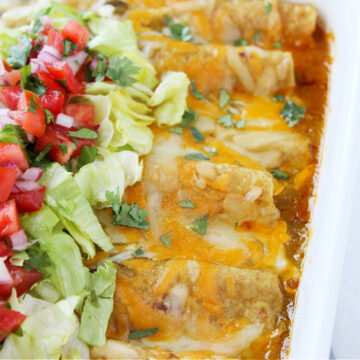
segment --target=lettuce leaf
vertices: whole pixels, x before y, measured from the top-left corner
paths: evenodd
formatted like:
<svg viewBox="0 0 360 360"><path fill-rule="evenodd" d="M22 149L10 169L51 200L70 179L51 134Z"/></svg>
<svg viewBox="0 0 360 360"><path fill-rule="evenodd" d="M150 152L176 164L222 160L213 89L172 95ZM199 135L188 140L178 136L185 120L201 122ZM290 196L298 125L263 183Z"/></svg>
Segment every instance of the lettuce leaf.
<svg viewBox="0 0 360 360"><path fill-rule="evenodd" d="M80 12L75 8L72 6L68 5L55 1L52 0L50 9L47 15L53 19L53 26L58 29L62 29L70 19L72 19L76 21L82 25L85 25Z"/></svg>
<svg viewBox="0 0 360 360"><path fill-rule="evenodd" d="M163 77L161 82L156 89L149 102L149 106L156 107L154 114L158 125L161 126L165 125L172 126L180 123L186 107L186 100L188 92L188 87L190 82L186 74L182 72L169 72Z"/></svg>
<svg viewBox="0 0 360 360"><path fill-rule="evenodd" d="M21 35L20 31L19 31L15 29L11 29L4 27L0 27L0 53L3 59L7 59L9 56L9 54L11 47L17 44L19 39Z"/></svg>

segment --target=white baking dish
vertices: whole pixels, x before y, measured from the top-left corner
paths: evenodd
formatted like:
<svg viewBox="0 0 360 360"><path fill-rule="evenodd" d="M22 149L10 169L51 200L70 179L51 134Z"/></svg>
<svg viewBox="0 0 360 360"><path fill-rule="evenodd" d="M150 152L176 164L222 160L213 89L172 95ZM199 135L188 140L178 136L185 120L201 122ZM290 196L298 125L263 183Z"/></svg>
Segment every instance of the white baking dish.
<svg viewBox="0 0 360 360"><path fill-rule="evenodd" d="M360 103L360 0L311 0L310 2L317 6L321 17L335 36L334 51L334 62L332 66L329 107L322 150L317 194L313 209L309 245L306 253L303 273L300 285L291 336L290 359L316 359L329 358L330 348L346 242L348 235L351 206L355 185L355 169L360 139L360 117L358 108Z"/></svg>

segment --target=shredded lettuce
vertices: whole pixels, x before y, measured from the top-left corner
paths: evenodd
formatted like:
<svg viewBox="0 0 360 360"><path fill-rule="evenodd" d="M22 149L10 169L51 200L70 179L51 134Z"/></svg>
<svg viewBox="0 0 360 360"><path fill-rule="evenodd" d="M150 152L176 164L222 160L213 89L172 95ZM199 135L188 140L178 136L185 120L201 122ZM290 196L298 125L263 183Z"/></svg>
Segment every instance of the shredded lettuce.
<svg viewBox="0 0 360 360"><path fill-rule="evenodd" d="M91 205L95 205L99 203L104 203L107 201L106 196L107 191L118 193L121 199L126 187L130 186L141 179L142 173L142 162L139 163L139 156L134 152L126 151L111 153L103 149L100 149L100 156L93 163L83 166L75 176L75 179L81 189L83 196L89 201Z"/></svg>
<svg viewBox="0 0 360 360"><path fill-rule="evenodd" d="M62 29L70 19L72 19L78 22L83 25L85 25L80 12L75 8L69 5L64 4L56 1L51 1L51 6L47 15L53 19L53 26L59 29Z"/></svg>
<svg viewBox="0 0 360 360"><path fill-rule="evenodd" d="M156 108L154 112L158 126L162 126L164 125L173 126L180 123L186 107L186 100L190 83L190 82L186 74L182 72L170 72L165 75L149 101L149 105Z"/></svg>
<svg viewBox="0 0 360 360"><path fill-rule="evenodd" d="M115 291L116 269L113 263L107 261L103 266L99 266L96 272L91 274L90 287L89 285L90 295L86 298L81 317L81 321L79 334L79 338L90 345L97 346L103 346L106 342L106 332L109 319L113 309L113 296Z"/></svg>
<svg viewBox="0 0 360 360"><path fill-rule="evenodd" d="M45 301L37 299L27 294L20 303L14 293L9 300L12 309L24 313L27 317L21 327L23 334L22 336L11 334L7 337L0 353L0 358L5 359L58 359L61 355L61 347L67 343L70 337L76 329L78 321L74 313L75 307L79 300L78 296L71 296L54 304L49 303Z"/></svg>
<svg viewBox="0 0 360 360"><path fill-rule="evenodd" d="M20 36L21 35L19 31L15 29L11 29L3 27L0 27L0 53L3 59L7 59L9 57L9 53L12 46L16 45Z"/></svg>

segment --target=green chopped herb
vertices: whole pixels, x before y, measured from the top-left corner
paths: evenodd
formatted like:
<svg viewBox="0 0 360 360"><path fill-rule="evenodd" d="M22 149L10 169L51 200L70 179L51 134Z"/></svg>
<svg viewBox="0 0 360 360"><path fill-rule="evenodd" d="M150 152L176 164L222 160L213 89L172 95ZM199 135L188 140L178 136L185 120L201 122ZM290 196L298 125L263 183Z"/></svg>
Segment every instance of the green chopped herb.
<svg viewBox="0 0 360 360"><path fill-rule="evenodd" d="M135 256L140 256L144 254L144 251L141 247L137 249L134 253Z"/></svg>
<svg viewBox="0 0 360 360"><path fill-rule="evenodd" d="M169 235L174 231L169 231L169 232L160 237L160 239L168 249L170 242L171 244L172 238L167 235Z"/></svg>
<svg viewBox="0 0 360 360"><path fill-rule="evenodd" d="M108 69L105 75L122 87L128 87L134 84L136 80L132 75L136 74L140 71L139 67L135 66L135 63L126 56L122 58L118 53L109 59L109 64Z"/></svg>
<svg viewBox="0 0 360 360"><path fill-rule="evenodd" d="M98 136L97 132L88 128L81 128L80 130L74 131L70 131L68 132L69 136L74 137L80 139L96 139Z"/></svg>
<svg viewBox="0 0 360 360"><path fill-rule="evenodd" d="M236 219L235 224L235 228L238 227L239 223Z"/></svg>
<svg viewBox="0 0 360 360"><path fill-rule="evenodd" d="M6 60L9 65L14 69L18 69L26 65L27 61L29 57L32 46L31 41L28 37L24 36L18 41L20 42L16 45L12 46L9 52L9 56Z"/></svg>
<svg viewBox="0 0 360 360"><path fill-rule="evenodd" d="M259 41L261 37L260 32L258 29L256 29L254 34L252 40L254 43Z"/></svg>
<svg viewBox="0 0 360 360"><path fill-rule="evenodd" d="M18 329L12 332L12 334L17 335L15 336L22 337L23 335L23 331L21 327L18 328Z"/></svg>
<svg viewBox="0 0 360 360"><path fill-rule="evenodd" d="M284 96L282 94L279 94L275 95L272 99L273 102L283 102L284 100Z"/></svg>
<svg viewBox="0 0 360 360"><path fill-rule="evenodd" d="M37 114L37 104L35 102L34 98L31 96L29 96L30 100L29 105L27 111L29 111L34 114Z"/></svg>
<svg viewBox="0 0 360 360"><path fill-rule="evenodd" d="M289 175L277 169L275 169L271 171L271 173L274 177L278 179L287 180L289 179Z"/></svg>
<svg viewBox="0 0 360 360"><path fill-rule="evenodd" d="M272 5L273 7L272 3L268 2L267 1L265 8L266 15L270 15L270 14L272 10Z"/></svg>
<svg viewBox="0 0 360 360"><path fill-rule="evenodd" d="M47 92L46 88L45 83L40 80L36 77L31 74L31 66L29 65L25 65L27 66L23 66L20 70L21 80L21 87L34 93L38 96L40 96L46 93Z"/></svg>
<svg viewBox="0 0 360 360"><path fill-rule="evenodd" d="M77 165L77 170L78 170L83 166L90 163L94 162L96 158L98 151L98 149L96 148L90 147L85 145L85 146L82 147L81 150L80 156Z"/></svg>
<svg viewBox="0 0 360 360"><path fill-rule="evenodd" d="M106 72L108 67L106 62L105 61L100 59L98 62L96 69L91 73L92 77L95 77L95 81L98 82L100 82L104 80Z"/></svg>
<svg viewBox="0 0 360 360"><path fill-rule="evenodd" d="M229 114L220 116L219 115L218 120L217 122L221 124L226 128L233 127L235 123L234 122L232 118L232 116L229 112Z"/></svg>
<svg viewBox="0 0 360 360"><path fill-rule="evenodd" d="M188 107L185 111L182 117L182 121L180 125L183 128L187 127L188 125L194 121L198 120L198 115L194 109Z"/></svg>
<svg viewBox="0 0 360 360"><path fill-rule="evenodd" d="M50 7L43 9L36 14L35 13L35 18L32 29L32 34L36 34L39 31L44 29L44 25L42 23L40 19L40 17L44 15L48 15L50 13L51 7Z"/></svg>
<svg viewBox="0 0 360 360"><path fill-rule="evenodd" d="M129 205L126 203L121 204L119 196L111 192L106 191L106 197L110 204L105 207L111 207L113 211L113 224L136 228L144 230L149 230L149 223L145 220L147 215L147 211L139 209L138 204L134 203Z"/></svg>
<svg viewBox="0 0 360 360"><path fill-rule="evenodd" d="M88 82L92 82L92 71L89 66L85 66L84 69L85 76L85 80Z"/></svg>
<svg viewBox="0 0 360 360"><path fill-rule="evenodd" d="M245 128L246 124L246 118L243 118L236 123L236 127L240 129L243 128Z"/></svg>
<svg viewBox="0 0 360 360"><path fill-rule="evenodd" d="M21 81L20 83L22 88L24 89L29 77L31 74L31 67L30 65L26 65L26 66L21 67L20 71Z"/></svg>
<svg viewBox="0 0 360 360"><path fill-rule="evenodd" d="M198 219L195 219L194 225L193 225L190 227L192 230L200 235L205 235L207 231L207 220L208 218L206 214Z"/></svg>
<svg viewBox="0 0 360 360"><path fill-rule="evenodd" d="M187 42L192 40L192 35L190 27L179 23L175 23L171 20L169 16L165 15L164 17L164 21L165 23L168 27L170 31L172 36L174 39Z"/></svg>
<svg viewBox="0 0 360 360"><path fill-rule="evenodd" d="M282 43L280 42L276 42L271 45L275 48L282 48Z"/></svg>
<svg viewBox="0 0 360 360"><path fill-rule="evenodd" d="M183 128L181 127L173 127L175 128L170 128L169 131L176 134L182 135L183 133Z"/></svg>
<svg viewBox="0 0 360 360"><path fill-rule="evenodd" d="M190 128L190 130L193 136L196 141L196 143L200 143L206 139L204 137L197 128L191 125Z"/></svg>
<svg viewBox="0 0 360 360"><path fill-rule="evenodd" d="M210 160L210 158L201 153L190 153L184 156L184 157L191 160L197 160L195 161L204 160Z"/></svg>
<svg viewBox="0 0 360 360"><path fill-rule="evenodd" d="M71 40L68 38L64 39L63 40L63 45L64 49L63 53L64 57L65 57L69 56L72 52L76 51L78 48L77 44L76 44Z"/></svg>
<svg viewBox="0 0 360 360"><path fill-rule="evenodd" d="M59 148L62 154L64 155L68 153L68 146L64 144L58 143L57 145Z"/></svg>
<svg viewBox="0 0 360 360"><path fill-rule="evenodd" d="M35 162L39 162L44 159L44 158L47 154L52 148L52 146L49 142L44 149L38 154L34 160Z"/></svg>
<svg viewBox="0 0 360 360"><path fill-rule="evenodd" d="M233 43L234 46L240 46L238 47L246 46L248 45L248 41L244 39L238 39L240 40L235 40Z"/></svg>
<svg viewBox="0 0 360 360"><path fill-rule="evenodd" d="M204 98L204 95L200 93L197 89L195 84L195 80L193 79L191 79L191 87L190 85L192 95L196 97L196 98L201 100L202 99Z"/></svg>
<svg viewBox="0 0 360 360"><path fill-rule="evenodd" d="M135 332L131 332L129 336L129 339L132 340L148 336L155 334L158 332L158 328L151 328L153 329L149 329Z"/></svg>
<svg viewBox="0 0 360 360"><path fill-rule="evenodd" d="M227 104L228 104L231 99L230 95L223 89L221 89L220 94L219 101L219 105L222 110Z"/></svg>
<svg viewBox="0 0 360 360"><path fill-rule="evenodd" d="M306 107L304 107L298 106L291 101L290 100L285 103L285 104L281 112L281 117L285 118L285 121L288 125L291 128L298 124L300 120L300 119L304 118L306 110Z"/></svg>
<svg viewBox="0 0 360 360"><path fill-rule="evenodd" d="M77 148L77 147L75 143L71 143L70 145L75 151ZM74 138L73 140L75 140Z"/></svg>
<svg viewBox="0 0 360 360"><path fill-rule="evenodd" d="M45 114L46 118L46 123L49 124L52 122L54 123L55 121L55 117L51 111L47 109L44 109Z"/></svg>
<svg viewBox="0 0 360 360"><path fill-rule="evenodd" d="M188 199L183 201L178 202L179 205L184 208L195 208L195 205L191 202L192 201Z"/></svg>

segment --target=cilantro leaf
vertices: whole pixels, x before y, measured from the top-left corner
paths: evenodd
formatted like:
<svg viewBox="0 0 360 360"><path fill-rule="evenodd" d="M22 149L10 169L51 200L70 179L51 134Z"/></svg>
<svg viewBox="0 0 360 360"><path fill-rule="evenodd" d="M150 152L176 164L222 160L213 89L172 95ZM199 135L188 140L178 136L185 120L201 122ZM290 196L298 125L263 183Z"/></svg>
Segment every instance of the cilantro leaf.
<svg viewBox="0 0 360 360"><path fill-rule="evenodd" d="M232 118L232 116L229 112L229 114L221 116L218 117L218 121L217 122L221 124L226 128L233 127L235 123L234 122Z"/></svg>
<svg viewBox="0 0 360 360"><path fill-rule="evenodd" d="M261 36L259 31L260 30L256 29L252 38L252 40L254 43L260 40Z"/></svg>
<svg viewBox="0 0 360 360"><path fill-rule="evenodd" d="M230 95L223 89L221 89L220 94L219 101L219 105L222 110L228 103L231 99Z"/></svg>
<svg viewBox="0 0 360 360"><path fill-rule="evenodd" d="M106 190L106 197L110 204L105 207L111 207L113 211L113 224L136 228L144 230L149 230L149 223L145 220L147 215L147 211L139 209L138 204L134 203L129 205L126 203L121 204L119 197L112 193Z"/></svg>
<svg viewBox="0 0 360 360"><path fill-rule="evenodd" d="M158 328L151 328L153 329L148 329L135 332L131 332L129 335L129 339L132 340L137 339L143 337L144 337L155 334L158 332Z"/></svg>
<svg viewBox="0 0 360 360"><path fill-rule="evenodd" d="M173 127L175 128L170 128L169 131L176 134L182 135L184 132L183 133L183 128L181 127Z"/></svg>
<svg viewBox="0 0 360 360"><path fill-rule="evenodd" d="M49 142L44 149L38 154L34 160L35 162L39 162L43 160L47 154L52 148L52 146Z"/></svg>
<svg viewBox="0 0 360 360"><path fill-rule="evenodd" d="M240 40L235 40L233 43L234 46L240 46L238 47L246 46L248 45L248 41L244 39L238 39Z"/></svg>
<svg viewBox="0 0 360 360"><path fill-rule="evenodd" d="M36 243L26 249L26 252L29 257L24 263L24 267L26 270L30 270L34 269L44 274L44 277L48 276L48 268L52 266L52 263L49 256L48 255L45 251L41 250L40 245Z"/></svg>
<svg viewBox="0 0 360 360"><path fill-rule="evenodd" d="M90 163L94 162L96 158L98 151L98 149L84 145L81 150L80 156L77 165L77 170L78 170L83 166Z"/></svg>
<svg viewBox="0 0 360 360"><path fill-rule="evenodd" d="M34 114L37 114L37 104L35 102L34 98L31 96L29 96L30 100L29 105L27 111L29 111Z"/></svg>
<svg viewBox="0 0 360 360"><path fill-rule="evenodd" d="M81 128L80 130L74 131L70 131L68 132L69 136L74 137L80 139L96 139L98 136L97 132L88 128Z"/></svg>
<svg viewBox="0 0 360 360"><path fill-rule="evenodd" d="M52 7L48 7L39 11L36 15L35 13L35 18L31 32L33 33L31 34L35 34L39 31L44 29L44 25L42 23L40 19L41 16L50 14L51 8Z"/></svg>
<svg viewBox="0 0 360 360"><path fill-rule="evenodd" d="M194 225L190 226L190 227L192 230L200 235L205 235L207 231L207 220L208 218L206 214L198 219L195 220Z"/></svg>
<svg viewBox="0 0 360 360"><path fill-rule="evenodd" d="M68 146L64 144L58 143L57 145L59 148L62 154L65 155L68 153Z"/></svg>
<svg viewBox="0 0 360 360"><path fill-rule="evenodd" d="M31 74L31 66L29 65L25 65L27 66L23 66L20 70L21 80L21 87L34 93L38 96L40 96L46 93L47 91L45 84L45 83L40 80L36 77Z"/></svg>
<svg viewBox="0 0 360 360"><path fill-rule="evenodd" d="M282 43L280 42L276 42L271 45L275 48L282 48Z"/></svg>
<svg viewBox="0 0 360 360"><path fill-rule="evenodd" d="M51 111L47 109L44 109L45 114L46 118L46 123L49 124L52 122L54 123L55 121L55 117Z"/></svg>
<svg viewBox="0 0 360 360"><path fill-rule="evenodd" d="M281 112L281 117L285 118L285 121L288 125L291 128L298 124L300 120L300 119L304 118L306 110L306 107L304 107L298 106L291 101L290 100L285 103L285 104Z"/></svg>
<svg viewBox="0 0 360 360"><path fill-rule="evenodd" d="M184 208L195 208L195 205L191 202L192 201L188 199L183 201L178 202L179 205Z"/></svg>
<svg viewBox="0 0 360 360"><path fill-rule="evenodd" d="M165 234L160 237L161 240L168 249L170 242L171 244L172 238L167 235L169 235L174 231L169 231L169 232Z"/></svg>
<svg viewBox="0 0 360 360"><path fill-rule="evenodd" d="M246 118L243 118L236 123L236 127L240 129L241 128L245 128L246 122Z"/></svg>
<svg viewBox="0 0 360 360"><path fill-rule="evenodd" d="M182 121L180 125L183 128L187 127L188 125L194 121L198 120L198 115L194 109L188 107L185 111L182 117Z"/></svg>
<svg viewBox="0 0 360 360"><path fill-rule="evenodd" d="M273 102L283 102L284 100L284 96L282 94L279 94L275 95L272 99Z"/></svg>
<svg viewBox="0 0 360 360"><path fill-rule="evenodd" d="M278 179L287 180L289 179L289 175L277 169L275 169L271 171L271 173L274 177Z"/></svg>
<svg viewBox="0 0 360 360"><path fill-rule="evenodd" d="M139 248L134 252L134 256L139 256L144 254L144 251L141 247Z"/></svg>
<svg viewBox="0 0 360 360"><path fill-rule="evenodd" d="M204 98L204 95L200 93L197 89L195 84L195 80L193 79L191 79L191 85L190 87L192 95L198 99L200 99L200 100Z"/></svg>
<svg viewBox="0 0 360 360"><path fill-rule="evenodd" d="M195 161L204 160L210 160L210 158L201 153L188 153L190 154L186 154L184 157L191 160L197 160Z"/></svg>
<svg viewBox="0 0 360 360"><path fill-rule="evenodd" d="M64 57L68 57L71 53L78 49L77 43L76 45L72 40L68 39L70 38L66 38L62 40L64 49L63 53Z"/></svg>
<svg viewBox="0 0 360 360"><path fill-rule="evenodd" d="M24 36L18 41L20 42L16 45L12 46L9 52L9 56L6 60L9 65L14 69L18 69L26 65L27 61L29 57L32 46L31 41L28 37Z"/></svg>
<svg viewBox="0 0 360 360"><path fill-rule="evenodd" d="M100 59L98 62L96 69L92 72L91 76L94 77L96 82L100 82L104 80L106 72L108 67L106 62L105 61Z"/></svg>
<svg viewBox="0 0 360 360"><path fill-rule="evenodd" d="M165 23L168 27L170 31L172 36L174 39L187 42L192 40L192 33L190 27L188 26L183 25L179 23L175 23L171 20L169 16L165 15L164 17L164 21Z"/></svg>
<svg viewBox="0 0 360 360"><path fill-rule="evenodd" d="M121 57L118 53L109 59L109 67L105 75L114 81L122 87L126 87L130 86L136 82L136 79L132 75L137 74L140 70L140 68L136 66L133 61L126 57L121 58Z"/></svg>
<svg viewBox="0 0 360 360"><path fill-rule="evenodd" d="M267 2L265 8L266 15L270 15L270 12L271 14L273 4L269 2Z"/></svg>
<svg viewBox="0 0 360 360"><path fill-rule="evenodd" d="M191 125L190 128L190 130L193 136L196 141L196 143L200 143L206 139L204 137L197 128Z"/></svg>

